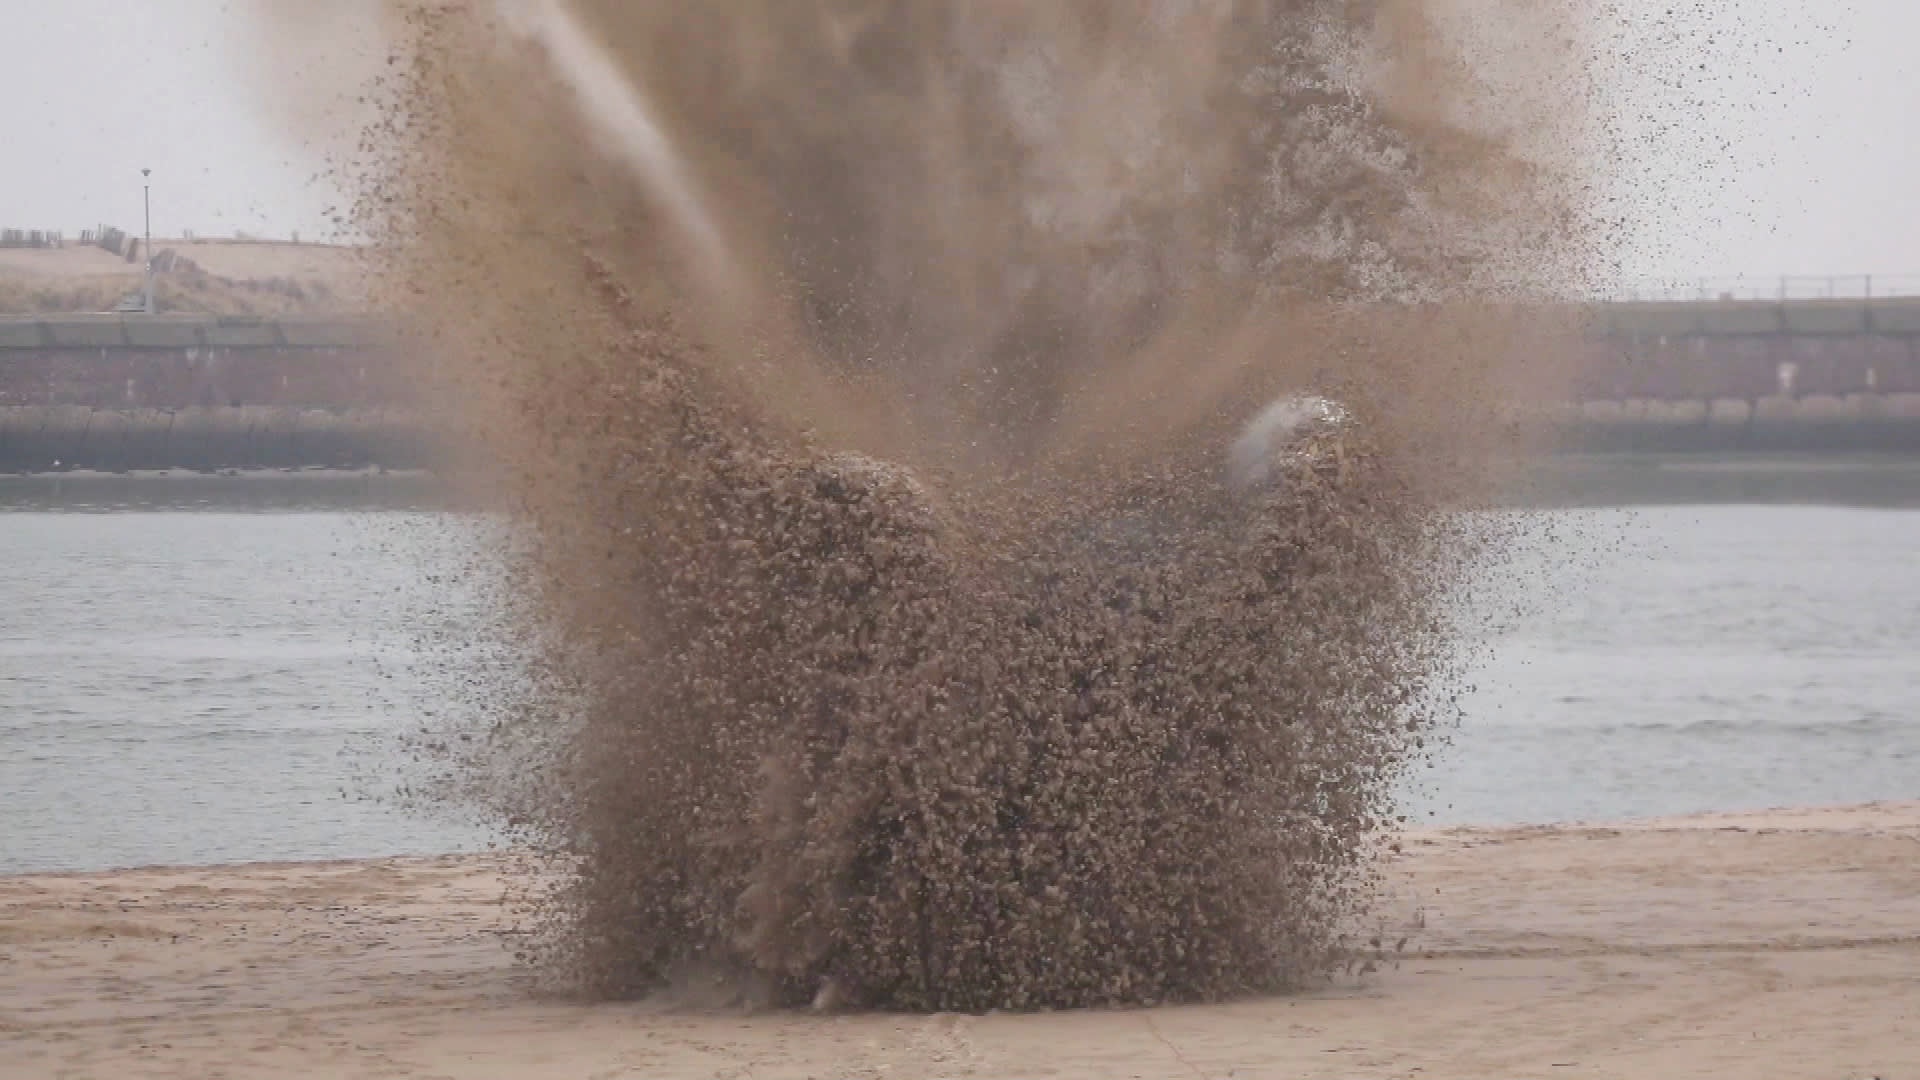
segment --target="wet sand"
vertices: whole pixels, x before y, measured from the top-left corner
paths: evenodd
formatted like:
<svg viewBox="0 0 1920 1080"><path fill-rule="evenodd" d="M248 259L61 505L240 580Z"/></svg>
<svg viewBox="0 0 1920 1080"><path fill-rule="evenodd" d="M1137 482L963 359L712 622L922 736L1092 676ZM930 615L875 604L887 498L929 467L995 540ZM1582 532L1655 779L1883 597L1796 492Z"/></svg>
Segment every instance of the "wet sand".
<svg viewBox="0 0 1920 1080"><path fill-rule="evenodd" d="M510 958L513 935L499 903L506 881L502 856L166 869L0 878L0 1077L514 1077L1225 1077L1892 1077L1920 1070L1920 802L1711 816L1599 826L1423 830L1408 834L1393 867L1389 918L1411 937L1400 965L1313 993L1209 1007L988 1017L688 1013L653 1004L581 1006L537 1000Z"/></svg>

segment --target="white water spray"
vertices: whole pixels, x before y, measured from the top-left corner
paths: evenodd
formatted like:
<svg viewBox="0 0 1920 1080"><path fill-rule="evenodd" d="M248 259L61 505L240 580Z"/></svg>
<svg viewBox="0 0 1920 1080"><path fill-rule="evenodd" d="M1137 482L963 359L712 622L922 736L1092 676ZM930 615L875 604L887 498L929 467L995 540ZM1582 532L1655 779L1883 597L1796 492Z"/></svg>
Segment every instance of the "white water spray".
<svg viewBox="0 0 1920 1080"><path fill-rule="evenodd" d="M496 8L509 27L548 50L557 77L571 90L585 118L596 128L613 154L655 193L681 230L696 259L704 281L716 290L726 285L732 276L723 235L698 193L665 131L657 122L641 88L635 85L583 27L564 0L528 3L523 0L496 0Z"/></svg>
<svg viewBox="0 0 1920 1080"><path fill-rule="evenodd" d="M1246 425L1228 452L1228 481L1233 490L1244 493L1264 484L1279 465L1285 462L1290 447L1297 446L1316 430L1331 430L1349 422L1350 418L1345 408L1336 402L1315 395L1292 395L1275 400Z"/></svg>

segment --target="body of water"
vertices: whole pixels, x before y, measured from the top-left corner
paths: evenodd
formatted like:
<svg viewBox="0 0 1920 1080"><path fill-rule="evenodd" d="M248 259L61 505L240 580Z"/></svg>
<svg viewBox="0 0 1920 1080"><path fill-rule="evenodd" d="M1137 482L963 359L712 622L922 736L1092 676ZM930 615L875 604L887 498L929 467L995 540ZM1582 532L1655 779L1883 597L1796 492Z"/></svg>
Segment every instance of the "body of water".
<svg viewBox="0 0 1920 1080"><path fill-rule="evenodd" d="M436 705L432 686L420 684L419 642L459 636L459 620L485 617L428 573L436 549L468 535L462 519L424 510L342 508L335 493L316 505L294 490L268 498L86 502L71 495L0 503L0 873L149 864L333 858L461 849L486 842L479 829L410 813L381 795L409 778L392 745ZM1920 796L1920 511L1837 507L1686 505L1559 512L1560 542L1532 550L1503 572L1487 601L1494 627L1459 731L1419 781L1411 803L1418 819L1437 822L1543 822Z"/></svg>
<svg viewBox="0 0 1920 1080"><path fill-rule="evenodd" d="M1716 505L1570 511L1553 515L1558 541L1523 550L1493 593L1519 612L1497 626L1475 671L1462 726L1421 780L1417 809L1440 822L1542 822L1648 816L1819 803L1920 798L1920 511L1817 506Z"/></svg>
<svg viewBox="0 0 1920 1080"><path fill-rule="evenodd" d="M458 606L439 601L419 568L460 531L459 520L425 512L301 509L297 498L267 500L275 509L247 513L227 509L0 512L0 864L0 872L158 864L339 858L472 847L485 840L477 830L403 811L390 796L410 778L395 743L417 729L423 698L416 648L435 631L422 620L458 618Z"/></svg>

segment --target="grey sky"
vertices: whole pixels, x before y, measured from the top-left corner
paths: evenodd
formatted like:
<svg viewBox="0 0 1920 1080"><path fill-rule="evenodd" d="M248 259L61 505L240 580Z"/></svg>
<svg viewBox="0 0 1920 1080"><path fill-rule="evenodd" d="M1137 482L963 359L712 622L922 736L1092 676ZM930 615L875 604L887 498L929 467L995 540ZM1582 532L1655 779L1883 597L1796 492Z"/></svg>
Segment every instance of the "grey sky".
<svg viewBox="0 0 1920 1080"><path fill-rule="evenodd" d="M1626 142L1614 189L1630 240L1630 275L1920 273L1920 0L1602 0L1625 20L1607 33L1631 84L1616 110ZM320 234L338 193L313 180L319 157L284 130L286 115L264 108L245 10L262 4L327 4L332 0L0 0L0 40L11 44L0 79L0 226L78 229L102 222L139 227L141 167L154 169L156 232ZM323 71L365 64L367 58L328 56L335 44L275 58L291 82L321 84Z"/></svg>
<svg viewBox="0 0 1920 1080"><path fill-rule="evenodd" d="M1631 270L1640 275L1920 274L1920 138L1920 3L1915 0L1599 0L1622 13L1612 46L1623 76L1615 115L1623 126L1621 153L1613 178L1633 241Z"/></svg>
<svg viewBox="0 0 1920 1080"><path fill-rule="evenodd" d="M186 228L214 234L246 230L284 235L290 228L316 228L327 193L306 182L315 167L274 134L267 118L252 106L253 91L241 77L232 8L259 0L0 0L0 39L10 44L0 74L0 221L11 227L77 229L104 222L138 230L141 216L141 167L155 170L154 230L171 236Z"/></svg>

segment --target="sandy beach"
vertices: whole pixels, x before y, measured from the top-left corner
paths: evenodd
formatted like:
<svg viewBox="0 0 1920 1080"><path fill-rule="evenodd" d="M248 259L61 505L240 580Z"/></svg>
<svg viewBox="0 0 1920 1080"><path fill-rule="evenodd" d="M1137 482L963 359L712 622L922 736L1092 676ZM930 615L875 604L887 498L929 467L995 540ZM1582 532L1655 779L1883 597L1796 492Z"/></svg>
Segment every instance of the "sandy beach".
<svg viewBox="0 0 1920 1080"><path fill-rule="evenodd" d="M935 1016L698 1013L651 1004L583 1006L537 999L510 957L512 932L499 904L508 879L500 856L150 870L0 878L0 1077L495 1077L534 1080L585 1077L1688 1077L1902 1077L1920 1070L1920 802L1707 816L1612 825L1424 830L1405 836L1387 914L1411 936L1400 965L1309 994L1207 1007L1039 1015Z"/></svg>

